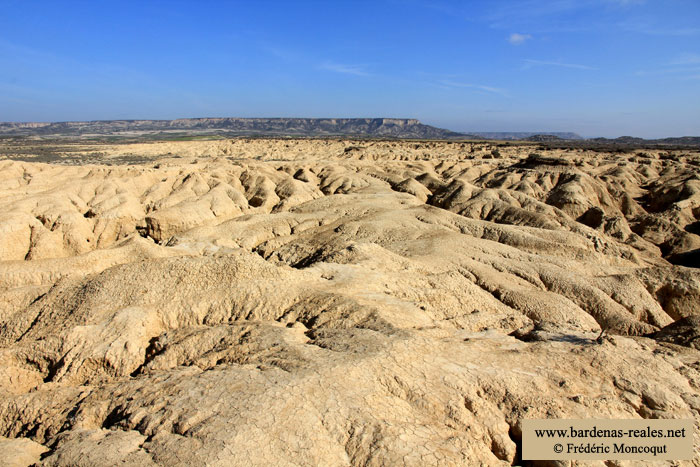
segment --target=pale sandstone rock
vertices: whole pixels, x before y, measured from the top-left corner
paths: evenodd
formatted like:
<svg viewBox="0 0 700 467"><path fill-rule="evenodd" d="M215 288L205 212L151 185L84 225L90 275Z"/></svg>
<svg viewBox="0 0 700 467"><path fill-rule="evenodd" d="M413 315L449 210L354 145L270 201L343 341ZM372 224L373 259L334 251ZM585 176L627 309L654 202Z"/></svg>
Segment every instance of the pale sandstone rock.
<svg viewBox="0 0 700 467"><path fill-rule="evenodd" d="M25 438L8 439L0 436L0 455L3 466L12 467L26 467L34 465L40 460L40 456L50 449L29 439Z"/></svg>
<svg viewBox="0 0 700 467"><path fill-rule="evenodd" d="M691 418L700 423L700 352L697 347L700 276L697 269L672 265L668 261L698 248L698 154L670 156L596 153L584 151L533 151L527 146L500 148L496 158L489 143L242 139L238 140L101 146L107 164L128 153L148 161L134 166L56 165L0 160L0 437L0 453L12 452L11 465L509 465L519 462L522 418Z"/></svg>

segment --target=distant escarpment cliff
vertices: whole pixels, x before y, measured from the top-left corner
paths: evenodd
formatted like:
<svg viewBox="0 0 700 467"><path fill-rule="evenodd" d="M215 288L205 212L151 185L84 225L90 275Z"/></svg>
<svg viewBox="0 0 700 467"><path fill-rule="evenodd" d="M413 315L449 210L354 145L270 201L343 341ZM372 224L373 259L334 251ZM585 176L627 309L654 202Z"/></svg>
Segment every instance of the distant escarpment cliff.
<svg viewBox="0 0 700 467"><path fill-rule="evenodd" d="M135 136L153 134L219 134L227 136L359 136L397 138L438 139L466 138L471 136L426 125L415 119L379 118L329 118L325 119L307 118L189 118L173 120L117 120L74 122L40 123L0 123L0 135L27 136Z"/></svg>

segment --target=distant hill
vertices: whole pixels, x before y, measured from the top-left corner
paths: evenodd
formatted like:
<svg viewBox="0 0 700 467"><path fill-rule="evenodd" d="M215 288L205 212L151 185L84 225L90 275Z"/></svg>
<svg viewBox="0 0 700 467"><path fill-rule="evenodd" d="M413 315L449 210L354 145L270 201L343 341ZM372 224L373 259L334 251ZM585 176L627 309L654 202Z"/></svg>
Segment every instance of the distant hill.
<svg viewBox="0 0 700 467"><path fill-rule="evenodd" d="M538 134L525 138L526 141L539 142L552 142L567 141L559 136L557 136L550 134Z"/></svg>
<svg viewBox="0 0 700 467"><path fill-rule="evenodd" d="M426 125L415 119L379 118L333 118L325 119L303 118L188 118L173 120L119 120L47 123L0 123L0 135L25 136L114 136L175 135L184 133L191 135L220 134L226 136L354 136L427 139L443 139L468 138L472 136Z"/></svg>
<svg viewBox="0 0 700 467"><path fill-rule="evenodd" d="M58 122L0 122L0 137L100 137L110 137L138 139L152 139L190 137L234 137L241 136L280 137L284 136L297 137L352 137L443 140L447 139L478 140L529 141L547 145L584 146L671 146L695 147L700 146L700 137L667 138L651 140L628 136L613 139L605 138L585 139L573 132L478 132L462 133L426 125L415 119L385 118L186 118L173 120L114 120Z"/></svg>
<svg viewBox="0 0 700 467"><path fill-rule="evenodd" d="M587 141L598 143L620 145L627 145L636 146L643 145L647 146L651 145L674 146L700 146L700 136L693 136L675 137L656 139L646 139L628 136L624 136L616 138L594 138Z"/></svg>
<svg viewBox="0 0 700 467"><path fill-rule="evenodd" d="M544 137L554 137L563 140L582 140L583 138L578 134L571 132L471 132L471 134L487 139L502 140L527 140L530 138L539 136Z"/></svg>

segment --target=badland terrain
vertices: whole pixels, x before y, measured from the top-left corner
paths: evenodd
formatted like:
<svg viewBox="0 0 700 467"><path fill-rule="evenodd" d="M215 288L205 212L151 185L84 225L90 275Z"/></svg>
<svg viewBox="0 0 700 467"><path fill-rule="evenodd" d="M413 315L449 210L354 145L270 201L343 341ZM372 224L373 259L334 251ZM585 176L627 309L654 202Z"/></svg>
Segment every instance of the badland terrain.
<svg viewBox="0 0 700 467"><path fill-rule="evenodd" d="M700 421L700 150L634 146L625 150L479 141L402 141L336 138L314 139L260 138L122 143L14 138L0 139L0 451L9 465L77 466L116 465L508 465L521 463L521 421L526 418L688 418Z"/></svg>

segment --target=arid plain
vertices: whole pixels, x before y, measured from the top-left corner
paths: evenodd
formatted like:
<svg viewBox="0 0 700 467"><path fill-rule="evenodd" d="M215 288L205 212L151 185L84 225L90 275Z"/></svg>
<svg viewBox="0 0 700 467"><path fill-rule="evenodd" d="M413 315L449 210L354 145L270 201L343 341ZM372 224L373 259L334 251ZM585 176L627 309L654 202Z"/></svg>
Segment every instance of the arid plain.
<svg viewBox="0 0 700 467"><path fill-rule="evenodd" d="M81 466L110 465L509 465L520 462L522 418L690 418L700 420L700 151L657 148L613 151L480 142L381 141L330 139L236 139L122 144L75 143L44 152L8 141L0 143L0 449L9 465Z"/></svg>

